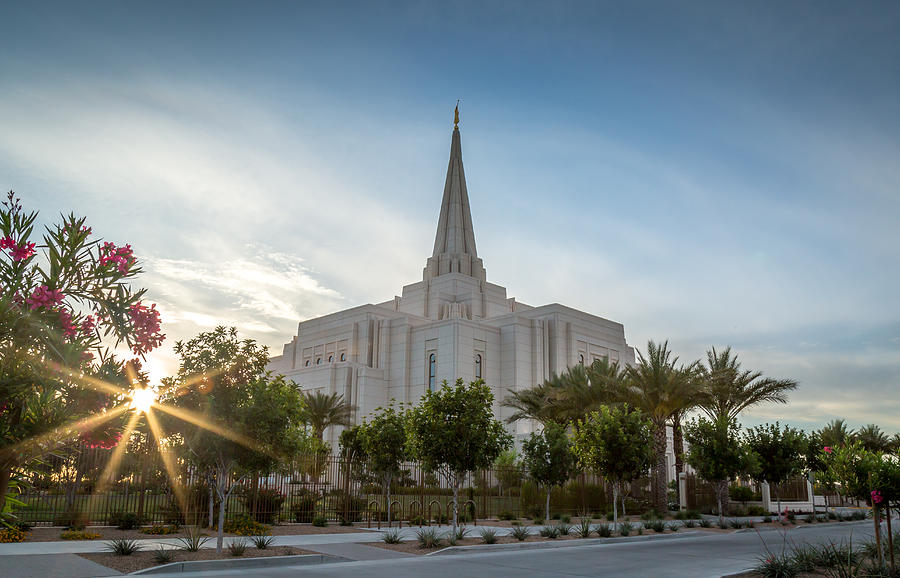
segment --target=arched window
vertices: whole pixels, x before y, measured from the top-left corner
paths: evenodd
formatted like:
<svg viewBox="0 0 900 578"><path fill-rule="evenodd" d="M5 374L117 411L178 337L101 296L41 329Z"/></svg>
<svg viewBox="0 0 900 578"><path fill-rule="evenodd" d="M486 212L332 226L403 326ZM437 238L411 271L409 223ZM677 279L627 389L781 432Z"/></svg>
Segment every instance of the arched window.
<svg viewBox="0 0 900 578"><path fill-rule="evenodd" d="M583 354L579 354L579 364L584 365L584 356Z"/></svg>
<svg viewBox="0 0 900 578"><path fill-rule="evenodd" d="M320 365L322 363L322 359L320 356L316 361L316 365Z"/></svg>
<svg viewBox="0 0 900 578"><path fill-rule="evenodd" d="M475 359L475 379L482 379L482 358L481 354L476 354Z"/></svg>
<svg viewBox="0 0 900 578"><path fill-rule="evenodd" d="M429 391L434 391L436 382L436 354L432 353L429 357L428 380L428 387Z"/></svg>
<svg viewBox="0 0 900 578"><path fill-rule="evenodd" d="M305 366L308 367L310 366L310 360L306 360L305 362Z"/></svg>
<svg viewBox="0 0 900 578"><path fill-rule="evenodd" d="M329 363L333 362L333 355L329 355L328 360Z"/></svg>
<svg viewBox="0 0 900 578"><path fill-rule="evenodd" d="M346 353L341 353L340 356L340 361L346 361Z"/></svg>

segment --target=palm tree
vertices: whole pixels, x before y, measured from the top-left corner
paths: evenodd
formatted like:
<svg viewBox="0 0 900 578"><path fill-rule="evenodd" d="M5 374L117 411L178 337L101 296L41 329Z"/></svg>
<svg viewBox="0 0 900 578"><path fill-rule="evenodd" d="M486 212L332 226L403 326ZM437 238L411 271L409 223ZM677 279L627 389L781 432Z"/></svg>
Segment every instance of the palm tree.
<svg viewBox="0 0 900 578"><path fill-rule="evenodd" d="M351 416L355 408L345 401L343 395L335 393L325 394L320 391L303 391L302 395L304 400L303 419L311 428L314 436L320 440L324 439L324 431L327 427L335 425L351 426Z"/></svg>
<svg viewBox="0 0 900 578"><path fill-rule="evenodd" d="M856 436L856 432L848 427L843 419L834 419L826 424L823 428L815 432L820 440L822 445L828 447L841 447L850 444Z"/></svg>
<svg viewBox="0 0 900 578"><path fill-rule="evenodd" d="M626 369L627 379L620 396L621 400L640 410L651 420L654 430L654 451L656 455L656 461L654 466L653 499L655 506L659 512L665 512L668 508L667 502L666 449L667 444L666 427L672 417L692 406L695 395L698 370L698 362L676 367L679 357L673 357L668 349L668 341L658 345L651 340L648 344L646 357L638 350L638 363Z"/></svg>
<svg viewBox="0 0 900 578"><path fill-rule="evenodd" d="M877 424L868 424L857 432L855 436L856 441L860 442L866 450L873 452L886 452L891 450L892 443L888 435L883 432Z"/></svg>
<svg viewBox="0 0 900 578"><path fill-rule="evenodd" d="M730 346L719 352L714 348L707 351L707 360L708 366L704 368L703 390L698 405L712 420L736 418L743 410L751 406L766 402L787 403L787 392L797 388L796 380L764 378L761 372L742 370L737 355L733 355Z"/></svg>
<svg viewBox="0 0 900 578"><path fill-rule="evenodd" d="M624 388L626 372L617 362L610 362L605 358L596 359L588 368L580 364L572 367L561 375L555 389L557 404L562 418L572 422L583 419L589 412L599 410L602 405L612 405L619 402Z"/></svg>
<svg viewBox="0 0 900 578"><path fill-rule="evenodd" d="M892 449L894 453L900 453L900 433L895 433L891 439L891 443Z"/></svg>

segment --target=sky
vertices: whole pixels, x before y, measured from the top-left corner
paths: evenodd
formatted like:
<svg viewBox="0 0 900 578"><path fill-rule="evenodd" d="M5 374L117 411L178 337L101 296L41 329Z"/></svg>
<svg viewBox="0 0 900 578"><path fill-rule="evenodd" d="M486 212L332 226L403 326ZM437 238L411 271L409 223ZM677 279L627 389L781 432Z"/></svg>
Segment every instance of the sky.
<svg viewBox="0 0 900 578"><path fill-rule="evenodd" d="M732 346L746 367L801 382L788 406L761 406L742 415L746 425L776 419L810 429L840 417L855 426L875 422L891 433L900 430L900 8L897 2L331 2L36 2L0 4L5 36L0 54L0 186L13 190L49 224L61 213L87 216L95 234L118 244L130 243L144 270L139 282L161 310L167 342L146 361L154 381L177 370L172 344L224 323L280 353L301 320L390 298L418 279L431 252L448 158L453 107L460 98L462 146L477 243L491 282L505 286L518 301L534 305L558 302L623 323L629 343L643 351L648 339L666 340L684 362L704 357L708 347Z"/></svg>

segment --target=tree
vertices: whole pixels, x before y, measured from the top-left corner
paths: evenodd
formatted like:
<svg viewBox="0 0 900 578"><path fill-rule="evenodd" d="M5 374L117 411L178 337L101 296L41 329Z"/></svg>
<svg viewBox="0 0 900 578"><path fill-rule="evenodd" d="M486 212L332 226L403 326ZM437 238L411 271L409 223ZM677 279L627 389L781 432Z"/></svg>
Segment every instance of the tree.
<svg viewBox="0 0 900 578"><path fill-rule="evenodd" d="M519 463L518 456L515 450L511 449L503 452L498 456L493 465L499 486L501 496L504 488L509 489L521 483L523 473L521 464Z"/></svg>
<svg viewBox="0 0 900 578"><path fill-rule="evenodd" d="M740 432L735 419L721 418L711 421L701 417L691 422L685 429L685 437L690 447L686 460L695 470L700 477L715 485L720 525L724 522L724 506L728 491L729 481L752 470L753 466L752 458L740 436Z"/></svg>
<svg viewBox="0 0 900 578"><path fill-rule="evenodd" d="M313 436L320 440L324 440L324 432L327 427L336 425L347 426L351 424L352 411L356 409L345 401L343 395L335 393L327 394L320 391L305 391L302 393L304 400L303 420L311 427Z"/></svg>
<svg viewBox="0 0 900 578"><path fill-rule="evenodd" d="M565 429L561 426L551 422L546 425L541 433L531 433L529 438L523 441L523 461L530 477L538 484L546 488L545 518L550 519L550 500L552 488L556 486L562 486L570 477L574 469L575 457Z"/></svg>
<svg viewBox="0 0 900 578"><path fill-rule="evenodd" d="M827 424L821 429L816 432L821 441L823 447L835 448L844 446L853 442L856 434L856 432L847 426L843 419L834 419Z"/></svg>
<svg viewBox="0 0 900 578"><path fill-rule="evenodd" d="M617 502L622 486L643 475L650 467L654 458L652 446L653 438L651 431L652 423L640 411L632 410L626 405L622 408L610 408L602 405L599 411L592 412L583 420L579 420L575 428L574 443L574 451L581 467L603 476L613 486L613 510L614 522L617 522L618 512Z"/></svg>
<svg viewBox="0 0 900 578"><path fill-rule="evenodd" d="M37 212L25 212L18 198L10 190L0 212L0 441L0 499L5 500L10 480L17 469L55 449L56 445L80 435L92 443L116 445L128 406L122 403L132 389L124 365L111 355L112 346L123 343L138 357L161 345L159 312L142 301L145 291L129 285L141 272L130 245L120 246L94 238L84 219L71 214L58 224L46 226L40 239L36 239ZM109 383L109 377L114 375L116 383Z"/></svg>
<svg viewBox="0 0 900 578"><path fill-rule="evenodd" d="M676 366L679 357L673 357L668 349L668 341L658 345L652 340L648 342L646 357L638 350L638 363L627 368L627 379L619 398L630 406L640 410L653 424L654 448L655 457L653 487L654 505L660 513L668 510L667 495L666 453L667 445L666 425L676 413L682 412L693 405L697 386L698 363Z"/></svg>
<svg viewBox="0 0 900 578"><path fill-rule="evenodd" d="M369 470L380 478L385 497L389 527L391 523L391 510L390 489L392 481L402 473L401 466L408 458L408 453L406 441L406 416L404 411L396 411L391 403L385 408L378 408L370 421L364 421L360 428L359 434L366 457Z"/></svg>
<svg viewBox="0 0 900 578"><path fill-rule="evenodd" d="M755 474L758 479L766 481L775 491L778 506L779 518L782 514L779 485L801 472L803 468L803 457L807 449L807 443L806 436L799 430L786 426L782 428L778 422L774 424L766 424L747 430L746 442L748 447L755 457L756 466Z"/></svg>
<svg viewBox="0 0 900 578"><path fill-rule="evenodd" d="M302 418L303 401L295 384L263 372L268 360L267 350L252 340L239 340L235 328L217 327L214 331L203 333L187 342L176 342L175 351L182 357L178 375L173 379L167 380L159 408L171 415L166 421L166 430L179 436L183 441L186 459L204 473L210 488L209 502L210 512L209 522L212 527L213 490L219 499L217 538L217 553L222 551L227 500L233 491L250 472L269 470L307 445Z"/></svg>
<svg viewBox="0 0 900 578"><path fill-rule="evenodd" d="M598 410L603 406L618 402L620 393L623 389L626 376L625 369L616 362L609 362L606 357L595 360L589 367L578 364L561 374L557 395L561 415L567 421L575 422L580 419L584 419L590 412Z"/></svg>
<svg viewBox="0 0 900 578"><path fill-rule="evenodd" d="M707 351L707 366L703 368L703 384L701 397L698 406L714 421L721 419L735 419L744 409L762 403L787 403L787 392L794 390L798 385L796 380L764 378L761 372L742 370L737 355L732 354L731 348L727 347L719 353L714 347Z"/></svg>
<svg viewBox="0 0 900 578"><path fill-rule="evenodd" d="M510 392L500 405L516 410L506 419L506 423L513 423L519 420L526 419L534 420L543 425L552 422L562 422L552 381L549 380L543 383L527 389Z"/></svg>
<svg viewBox="0 0 900 578"><path fill-rule="evenodd" d="M425 469L440 473L453 487L453 525L455 530L458 525L459 486L462 479L468 472L487 467L505 450L512 446L512 437L505 430L502 424L493 418L492 405L494 399L489 387L480 379L466 385L461 378L451 387L445 380L440 390L427 392L419 405L410 410L407 431L412 456L421 461Z"/></svg>
<svg viewBox="0 0 900 578"><path fill-rule="evenodd" d="M856 432L855 439L861 443L864 449L871 452L882 453L890 451L891 447L891 440L887 434L883 432L879 426L875 424L869 424Z"/></svg>

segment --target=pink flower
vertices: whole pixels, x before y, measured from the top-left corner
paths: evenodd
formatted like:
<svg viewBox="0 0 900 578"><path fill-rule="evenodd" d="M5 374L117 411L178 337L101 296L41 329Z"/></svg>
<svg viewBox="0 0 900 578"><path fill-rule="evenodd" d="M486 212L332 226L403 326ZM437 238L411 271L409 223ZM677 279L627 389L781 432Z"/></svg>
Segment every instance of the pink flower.
<svg viewBox="0 0 900 578"><path fill-rule="evenodd" d="M162 344L165 337L160 331L161 324L159 312L155 308L155 303L148 307L139 302L129 307L129 314L131 318L134 335L132 349L135 354L141 355L148 352Z"/></svg>
<svg viewBox="0 0 900 578"><path fill-rule="evenodd" d="M7 250L11 250L10 253L13 260L16 261L27 259L35 254L35 243L22 243L21 245L9 236L6 236L0 240L0 249Z"/></svg>
<svg viewBox="0 0 900 578"><path fill-rule="evenodd" d="M78 328L77 324L73 323L71 312L67 309L64 308L59 311L59 320L64 336L71 338L76 336Z"/></svg>
<svg viewBox="0 0 900 578"><path fill-rule="evenodd" d="M830 454L831 454L833 450L832 447L828 446L825 446L823 449L824 452Z"/></svg>
<svg viewBox="0 0 900 578"><path fill-rule="evenodd" d="M88 315L83 319L80 328L83 335L90 335L94 331L96 326L94 318L92 315Z"/></svg>
<svg viewBox="0 0 900 578"><path fill-rule="evenodd" d="M883 500L883 498L881 492L877 490L872 490L871 492L871 496L873 504L880 504Z"/></svg>
<svg viewBox="0 0 900 578"><path fill-rule="evenodd" d="M0 249L4 250L11 249L17 246L17 244L10 236L4 236L0 241Z"/></svg>
<svg viewBox="0 0 900 578"><path fill-rule="evenodd" d="M133 264L135 260L130 244L123 247L116 247L113 243L105 242L101 248L100 253L100 265L105 266L111 263L115 265L119 272L124 275Z"/></svg>
<svg viewBox="0 0 900 578"><path fill-rule="evenodd" d="M30 309L34 310L43 307L50 308L57 305L62 302L64 296L61 291L51 289L45 285L41 285L32 292L31 296L25 300Z"/></svg>

